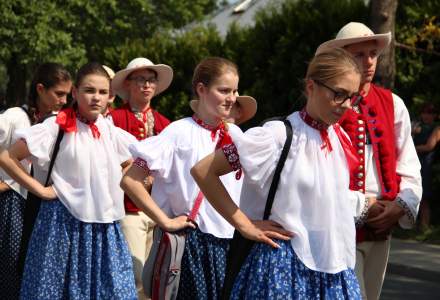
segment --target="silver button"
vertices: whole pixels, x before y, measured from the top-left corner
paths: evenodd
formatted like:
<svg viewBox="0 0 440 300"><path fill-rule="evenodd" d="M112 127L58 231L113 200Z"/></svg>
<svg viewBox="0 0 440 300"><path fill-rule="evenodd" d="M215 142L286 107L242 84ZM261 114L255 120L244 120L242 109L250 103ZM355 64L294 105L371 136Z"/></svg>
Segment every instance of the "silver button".
<svg viewBox="0 0 440 300"><path fill-rule="evenodd" d="M360 182L357 182L357 186L362 187L363 186L363 182L362 181L358 181Z"/></svg>
<svg viewBox="0 0 440 300"><path fill-rule="evenodd" d="M358 168L358 170L363 170L364 169L363 165L360 165Z"/></svg>
<svg viewBox="0 0 440 300"><path fill-rule="evenodd" d="M359 127L357 130L360 132L364 132L365 128L364 130L364 127Z"/></svg>
<svg viewBox="0 0 440 300"><path fill-rule="evenodd" d="M361 149L358 149L357 153L359 154L363 154L365 152Z"/></svg>
<svg viewBox="0 0 440 300"><path fill-rule="evenodd" d="M356 145L358 145L358 147L363 147L365 144L362 142L360 142Z"/></svg>
<svg viewBox="0 0 440 300"><path fill-rule="evenodd" d="M364 174L363 176L363 173L359 173L357 174L357 178L359 178L359 179L363 178Z"/></svg>
<svg viewBox="0 0 440 300"><path fill-rule="evenodd" d="M358 120L357 123L360 124L364 124L364 121L362 120Z"/></svg>
<svg viewBox="0 0 440 300"><path fill-rule="evenodd" d="M365 136L363 135L365 134L360 134L356 137L359 137L357 138L363 140Z"/></svg>

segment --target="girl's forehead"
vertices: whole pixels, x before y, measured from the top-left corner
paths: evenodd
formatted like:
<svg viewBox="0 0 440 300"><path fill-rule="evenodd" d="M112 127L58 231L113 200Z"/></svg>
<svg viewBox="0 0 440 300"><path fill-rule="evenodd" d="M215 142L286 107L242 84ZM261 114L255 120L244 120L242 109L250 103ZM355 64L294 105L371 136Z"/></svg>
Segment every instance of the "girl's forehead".
<svg viewBox="0 0 440 300"><path fill-rule="evenodd" d="M81 82L80 86L86 86L103 87L103 86L108 88L108 87L110 84L110 82L108 78L103 75L97 74L89 74L85 76Z"/></svg>

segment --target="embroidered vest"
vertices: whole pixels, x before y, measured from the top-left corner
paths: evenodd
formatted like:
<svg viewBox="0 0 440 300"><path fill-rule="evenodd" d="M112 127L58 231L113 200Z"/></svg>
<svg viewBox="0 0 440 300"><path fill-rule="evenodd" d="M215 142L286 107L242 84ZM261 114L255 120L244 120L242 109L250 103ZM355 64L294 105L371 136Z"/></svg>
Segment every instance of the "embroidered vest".
<svg viewBox="0 0 440 300"><path fill-rule="evenodd" d="M139 140L143 140L147 137L147 133L145 131L145 127L143 123L138 119L130 109L129 105L127 103L121 107L110 112L112 118L115 125L116 126L121 128L132 134L134 136ZM159 134L164 128L170 124L170 121L164 116L159 113L155 110L152 110L155 121L154 126L154 135Z"/></svg>
<svg viewBox="0 0 440 300"><path fill-rule="evenodd" d="M356 172L351 175L359 191L365 192L365 147L367 136L369 137L373 151L373 156L377 172L379 184L381 191L380 197L384 200L394 200L399 192L400 177L396 172L396 149L394 127L394 106L391 91L376 86L372 83L368 94L360 103L358 111L350 110L346 112L339 122L350 137L354 146L356 147L358 156L361 163ZM357 230L357 242L364 240L364 230Z"/></svg>

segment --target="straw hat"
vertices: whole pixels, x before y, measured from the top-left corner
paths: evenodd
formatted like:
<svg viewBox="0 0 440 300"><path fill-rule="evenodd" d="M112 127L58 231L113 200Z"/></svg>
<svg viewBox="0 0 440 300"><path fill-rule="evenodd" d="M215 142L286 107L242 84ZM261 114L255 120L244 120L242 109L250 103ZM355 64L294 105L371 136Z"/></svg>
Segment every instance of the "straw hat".
<svg viewBox="0 0 440 300"><path fill-rule="evenodd" d="M163 64L155 64L149 60L140 56L139 58L136 58L129 62L126 68L117 72L114 77L112 81L112 88L115 93L123 99L128 99L128 93L124 87L124 82L127 77L133 72L137 70L144 69L154 70L157 74L157 78L158 80L155 92L155 96L168 88L171 83L173 76L173 71L171 67L167 65Z"/></svg>
<svg viewBox="0 0 440 300"><path fill-rule="evenodd" d="M241 116L235 120L235 124L240 124L250 119L256 114L257 108L257 103L255 99L253 97L249 96L237 96L236 99L236 103L233 105L239 105L241 109ZM198 111L199 100L191 100L190 102L190 106L193 111L193 112L197 113Z"/></svg>
<svg viewBox="0 0 440 300"><path fill-rule="evenodd" d="M377 40L378 50L379 54L390 44L391 38L391 32L386 33L382 34L374 34L374 32L364 24L356 22L350 22L340 29L335 39L330 40L325 42L320 45L316 51L315 56L324 51L337 47L342 48L348 45L373 40Z"/></svg>
<svg viewBox="0 0 440 300"><path fill-rule="evenodd" d="M112 79L113 79L115 75L115 72L109 67L105 65L102 65L102 66L106 71L108 74L111 80Z"/></svg>

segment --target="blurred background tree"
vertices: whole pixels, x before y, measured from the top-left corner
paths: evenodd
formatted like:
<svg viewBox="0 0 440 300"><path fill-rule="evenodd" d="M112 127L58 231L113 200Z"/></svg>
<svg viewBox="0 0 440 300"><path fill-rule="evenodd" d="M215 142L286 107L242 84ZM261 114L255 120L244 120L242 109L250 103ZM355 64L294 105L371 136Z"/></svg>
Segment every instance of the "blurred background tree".
<svg viewBox="0 0 440 300"><path fill-rule="evenodd" d="M89 60L96 60L117 70L122 69L133 57L144 56L154 61L171 65L175 72L173 83L169 89L152 103L172 120L190 114L187 103L191 96L191 78L194 67L201 58L212 55L224 56L236 62L240 70L240 93L253 95L258 101L259 107L256 117L247 126L253 125L268 117L286 114L302 106L301 100L304 76L307 64L319 44L334 37L339 29L349 21L359 21L379 30L395 30L396 46L395 67L392 59L384 65L392 66L388 81L394 83L394 89L412 110L425 101L433 101L440 104L439 90L435 85L440 73L439 52L439 20L436 14L440 9L440 0L420 1L400 0L390 13L385 13L383 8L378 8L377 1L351 0L276 0L255 15L255 25L242 27L237 24L231 26L226 37L221 37L213 25L203 25L218 12L229 5L227 1L205 0L100 0L92 1L79 0L55 1L9 0L0 2L0 99L5 98L9 107L24 102L30 77L38 64L45 61L55 61L64 64L74 73L79 66ZM379 26L386 16L392 20L395 9L395 25Z"/></svg>
<svg viewBox="0 0 440 300"><path fill-rule="evenodd" d="M132 41L145 41L158 32L181 27L194 20L199 20L217 7L217 0L127 0L123 1L109 0L88 1L84 0L53 1L45 0L9 0L0 2L0 63L3 67L0 71L1 90L0 95L3 94L9 107L26 101L27 85L37 65L46 61L58 62L66 66L74 73L77 68L87 61L99 61L118 69L124 67L128 61L122 60L120 56L126 47L130 47ZM149 46L144 43L141 51L135 55L141 56Z"/></svg>

